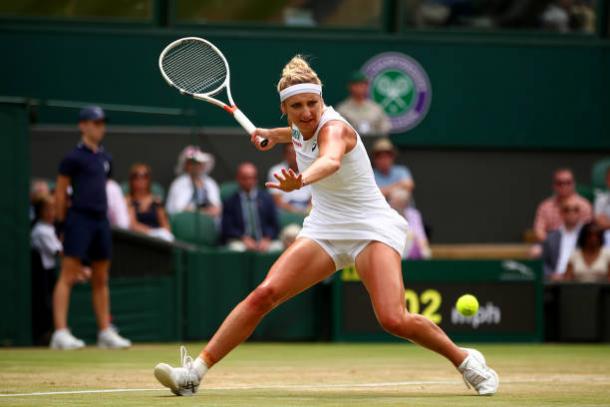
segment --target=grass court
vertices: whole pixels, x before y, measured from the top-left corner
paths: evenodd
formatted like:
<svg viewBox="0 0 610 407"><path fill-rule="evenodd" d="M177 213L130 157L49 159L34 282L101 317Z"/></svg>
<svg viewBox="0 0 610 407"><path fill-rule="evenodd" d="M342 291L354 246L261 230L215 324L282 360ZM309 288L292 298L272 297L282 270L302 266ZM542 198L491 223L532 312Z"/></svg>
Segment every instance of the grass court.
<svg viewBox="0 0 610 407"><path fill-rule="evenodd" d="M610 406L610 351L607 345L554 345L550 344L476 345L485 355L490 365L499 373L501 382L498 394L491 397L479 397L465 387L460 375L441 357L410 344L297 344L249 343L240 347L208 373L196 396L188 398L175 397L157 383L152 374L154 365L161 360L176 365L179 357L178 344L138 345L127 351L110 351L89 347L80 351L52 351L41 348L0 348L0 406L196 406L452 406ZM201 343L193 343L186 346L194 356L199 351Z"/></svg>

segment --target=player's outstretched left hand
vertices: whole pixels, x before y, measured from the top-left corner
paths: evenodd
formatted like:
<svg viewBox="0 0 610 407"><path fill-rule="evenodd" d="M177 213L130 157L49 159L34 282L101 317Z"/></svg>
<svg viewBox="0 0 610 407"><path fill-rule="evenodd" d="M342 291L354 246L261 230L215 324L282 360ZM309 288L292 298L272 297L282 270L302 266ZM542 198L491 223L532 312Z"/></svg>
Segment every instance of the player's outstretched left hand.
<svg viewBox="0 0 610 407"><path fill-rule="evenodd" d="M274 177L279 181L277 183L271 182L266 182L265 185L268 188L273 188L282 190L288 192L299 189L303 186L302 174L297 175L292 169L282 169L280 173L273 173Z"/></svg>

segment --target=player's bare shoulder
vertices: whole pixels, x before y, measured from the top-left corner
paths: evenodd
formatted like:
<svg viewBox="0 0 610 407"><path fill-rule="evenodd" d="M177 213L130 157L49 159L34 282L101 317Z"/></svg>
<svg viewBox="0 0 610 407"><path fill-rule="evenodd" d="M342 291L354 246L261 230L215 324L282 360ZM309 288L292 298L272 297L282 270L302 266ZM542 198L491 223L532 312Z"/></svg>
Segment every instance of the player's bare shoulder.
<svg viewBox="0 0 610 407"><path fill-rule="evenodd" d="M320 130L318 137L318 142L321 143L327 142L332 140L342 142L346 145L345 153L349 152L355 147L357 140L356 133L354 129L342 120L329 120Z"/></svg>

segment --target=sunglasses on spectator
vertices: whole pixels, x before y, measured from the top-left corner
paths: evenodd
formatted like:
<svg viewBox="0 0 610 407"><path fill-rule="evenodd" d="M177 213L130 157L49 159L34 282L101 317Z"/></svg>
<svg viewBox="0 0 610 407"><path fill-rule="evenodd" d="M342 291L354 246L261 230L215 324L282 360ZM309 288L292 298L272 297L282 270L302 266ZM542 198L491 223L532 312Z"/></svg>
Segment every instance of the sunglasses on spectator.
<svg viewBox="0 0 610 407"><path fill-rule="evenodd" d="M560 186L564 186L571 185L573 184L573 180L556 180L554 181L555 185Z"/></svg>
<svg viewBox="0 0 610 407"><path fill-rule="evenodd" d="M149 173L145 172L136 172L131 175L131 178L135 179L140 178L147 178L149 177Z"/></svg>
<svg viewBox="0 0 610 407"><path fill-rule="evenodd" d="M562 208L562 212L567 213L572 212L577 213L575 212L579 212L580 208L577 206L566 206Z"/></svg>

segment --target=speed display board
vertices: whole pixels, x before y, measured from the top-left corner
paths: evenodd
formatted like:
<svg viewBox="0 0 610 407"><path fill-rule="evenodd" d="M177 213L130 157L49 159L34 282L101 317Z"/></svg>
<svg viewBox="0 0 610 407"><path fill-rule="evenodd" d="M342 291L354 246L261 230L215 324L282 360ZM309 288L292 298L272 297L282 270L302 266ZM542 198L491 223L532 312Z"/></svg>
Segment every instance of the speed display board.
<svg viewBox="0 0 610 407"><path fill-rule="evenodd" d="M425 316L445 330L453 339L463 341L542 341L542 273L540 263L531 261L453 261L431 260L429 261L403 262L403 278L405 285L404 299L408 310ZM334 339L347 341L354 340L380 341L393 340L392 336L384 332L376 320L368 295L354 268L341 270L336 278L333 295L334 317ZM474 294L480 302L479 312L475 316L465 317L458 313L455 307L456 298L466 293Z"/></svg>

